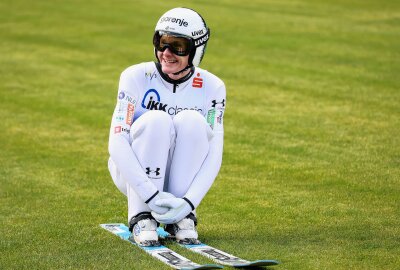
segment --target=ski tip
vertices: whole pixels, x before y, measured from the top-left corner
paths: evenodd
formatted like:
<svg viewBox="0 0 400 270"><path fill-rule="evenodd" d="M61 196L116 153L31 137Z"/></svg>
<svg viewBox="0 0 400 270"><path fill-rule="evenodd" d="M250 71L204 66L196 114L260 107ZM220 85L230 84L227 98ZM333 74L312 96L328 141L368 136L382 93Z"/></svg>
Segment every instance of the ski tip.
<svg viewBox="0 0 400 270"><path fill-rule="evenodd" d="M279 263L278 261L274 260L255 260L257 261L252 261L248 263L241 264L237 264L233 265L233 267L238 268L249 268L254 267L269 266L278 265Z"/></svg>
<svg viewBox="0 0 400 270"><path fill-rule="evenodd" d="M223 269L224 267L220 265L214 264L204 264L206 265L201 265L197 267L185 268L181 268L181 270L192 270L209 269Z"/></svg>
<svg viewBox="0 0 400 270"><path fill-rule="evenodd" d="M126 224L120 223L106 223L102 224L100 224L98 225L102 227L113 226L123 226Z"/></svg>

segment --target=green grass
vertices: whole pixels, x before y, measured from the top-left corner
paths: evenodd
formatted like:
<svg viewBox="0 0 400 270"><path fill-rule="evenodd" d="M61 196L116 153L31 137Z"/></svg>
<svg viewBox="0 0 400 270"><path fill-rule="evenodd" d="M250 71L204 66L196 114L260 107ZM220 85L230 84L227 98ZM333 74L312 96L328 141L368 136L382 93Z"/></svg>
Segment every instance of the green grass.
<svg viewBox="0 0 400 270"><path fill-rule="evenodd" d="M228 99L225 121L225 149L222 169L214 185L198 209L200 238L212 245L248 259L273 258L283 263L273 269L398 269L400 262L400 10L399 1L268 0L248 1L231 0L217 1L42 1L4 0L0 5L0 269L170 269L103 230L97 224L109 222L126 222L126 200L113 185L107 169L107 148L108 132L120 72L129 65L153 59L151 40L156 21L163 12L175 6L188 6L198 10L212 27L212 35L202 67L216 74L226 82ZM188 257L204 263L209 261L181 250Z"/></svg>

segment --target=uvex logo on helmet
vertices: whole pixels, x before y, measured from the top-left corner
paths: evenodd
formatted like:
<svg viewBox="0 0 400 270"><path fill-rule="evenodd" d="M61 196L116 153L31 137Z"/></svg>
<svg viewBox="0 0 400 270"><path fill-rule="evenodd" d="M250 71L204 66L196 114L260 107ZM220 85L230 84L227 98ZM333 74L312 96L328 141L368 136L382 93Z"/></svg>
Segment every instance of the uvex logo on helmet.
<svg viewBox="0 0 400 270"><path fill-rule="evenodd" d="M197 31L192 31L191 35L192 33L192 36L196 37L195 36L203 35L204 31L202 30L204 29Z"/></svg>
<svg viewBox="0 0 400 270"><path fill-rule="evenodd" d="M188 27L186 26L188 26L188 22L187 22L183 19L171 17L163 17L160 19L160 23L166 22L170 22L178 24L180 26Z"/></svg>
<svg viewBox="0 0 400 270"><path fill-rule="evenodd" d="M198 39L197 39L194 41L195 45L195 46L199 46L205 43L206 43L209 38L209 34L208 34L204 36L203 36Z"/></svg>

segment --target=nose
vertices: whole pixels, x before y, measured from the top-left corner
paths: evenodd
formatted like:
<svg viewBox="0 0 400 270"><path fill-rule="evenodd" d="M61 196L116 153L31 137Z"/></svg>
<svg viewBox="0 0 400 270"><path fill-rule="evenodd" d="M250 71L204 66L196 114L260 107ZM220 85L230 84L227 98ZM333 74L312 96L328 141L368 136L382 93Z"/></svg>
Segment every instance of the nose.
<svg viewBox="0 0 400 270"><path fill-rule="evenodd" d="M168 55L172 55L173 54L169 47L167 47L164 51L163 53Z"/></svg>

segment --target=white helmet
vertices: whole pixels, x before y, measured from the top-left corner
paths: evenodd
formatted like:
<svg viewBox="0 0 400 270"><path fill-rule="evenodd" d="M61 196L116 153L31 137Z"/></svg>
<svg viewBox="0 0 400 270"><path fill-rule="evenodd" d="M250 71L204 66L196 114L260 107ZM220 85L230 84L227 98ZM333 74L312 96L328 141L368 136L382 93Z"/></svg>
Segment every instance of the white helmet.
<svg viewBox="0 0 400 270"><path fill-rule="evenodd" d="M192 45L189 57L189 66L198 66L203 58L208 40L210 35L210 31L201 15L192 9L179 7L170 10L161 16L155 28L155 32L154 36L160 35L160 32L184 37L190 40ZM155 48L155 55L158 60L157 51Z"/></svg>

